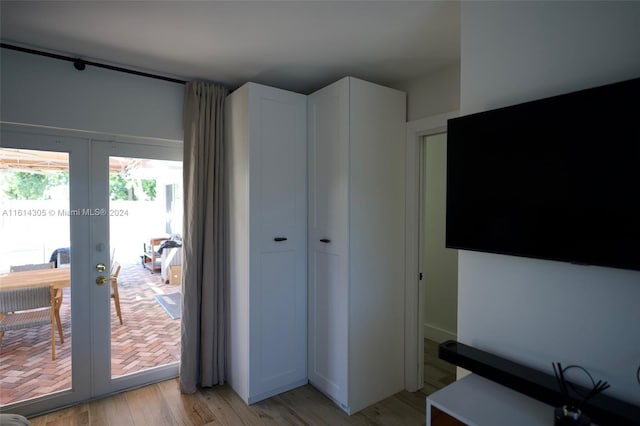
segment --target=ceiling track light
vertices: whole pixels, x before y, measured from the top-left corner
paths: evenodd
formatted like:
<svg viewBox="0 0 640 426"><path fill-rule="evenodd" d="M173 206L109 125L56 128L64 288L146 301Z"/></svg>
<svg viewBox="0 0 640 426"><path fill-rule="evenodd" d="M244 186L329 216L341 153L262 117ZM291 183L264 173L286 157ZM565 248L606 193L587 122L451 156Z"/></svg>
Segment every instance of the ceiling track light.
<svg viewBox="0 0 640 426"><path fill-rule="evenodd" d="M73 61L74 67L76 70L81 71L85 70L86 66L86 62L83 60L79 58Z"/></svg>
<svg viewBox="0 0 640 426"><path fill-rule="evenodd" d="M120 67L81 59L49 52L41 51L24 47L4 43L0 43L0 47L3 48L21 52L72 62L75 69L81 71L85 69L87 65L135 75L180 84L186 84L186 81L168 77Z"/></svg>

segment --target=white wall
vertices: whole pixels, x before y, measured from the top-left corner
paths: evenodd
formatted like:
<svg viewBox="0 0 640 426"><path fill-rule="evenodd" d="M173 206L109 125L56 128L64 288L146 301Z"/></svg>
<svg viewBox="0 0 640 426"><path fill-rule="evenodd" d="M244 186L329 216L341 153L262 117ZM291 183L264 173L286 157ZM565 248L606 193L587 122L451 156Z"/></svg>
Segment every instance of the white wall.
<svg viewBox="0 0 640 426"><path fill-rule="evenodd" d="M407 121L411 121L459 109L460 95L460 63L455 63L414 79L400 81L390 86L407 93Z"/></svg>
<svg viewBox="0 0 640 426"><path fill-rule="evenodd" d="M47 126L112 134L182 140L182 113L184 85L157 80L89 66L82 72L76 70L70 62L53 59L0 48L0 86L1 94L0 121Z"/></svg>
<svg viewBox="0 0 640 426"><path fill-rule="evenodd" d="M450 339L456 339L457 327L457 308L458 250L445 248L446 196L446 166L447 144L446 133L424 137L423 145L423 157L422 189L424 200L424 207L421 214L423 222L421 239L421 270L424 275L425 296L424 301L424 337L440 342Z"/></svg>
<svg viewBox="0 0 640 426"><path fill-rule="evenodd" d="M552 361L585 366L597 379L607 380L612 386L607 393L640 405L640 386L634 376L640 361L640 272L461 251L459 260L458 337L460 341L550 372ZM640 76L640 2L464 2L462 6L461 111L468 113Z"/></svg>

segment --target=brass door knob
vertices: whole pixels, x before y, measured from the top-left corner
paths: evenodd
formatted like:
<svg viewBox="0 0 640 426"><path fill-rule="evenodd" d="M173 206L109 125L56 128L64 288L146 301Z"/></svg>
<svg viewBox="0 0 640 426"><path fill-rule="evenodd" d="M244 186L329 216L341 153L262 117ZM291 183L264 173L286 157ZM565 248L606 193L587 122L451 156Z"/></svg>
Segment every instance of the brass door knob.
<svg viewBox="0 0 640 426"><path fill-rule="evenodd" d="M108 277L104 276L98 276L96 279L96 284L98 285L102 285L108 282L109 281Z"/></svg>
<svg viewBox="0 0 640 426"><path fill-rule="evenodd" d="M106 270L106 265L102 263L100 263L96 265L96 271L101 272L105 272Z"/></svg>

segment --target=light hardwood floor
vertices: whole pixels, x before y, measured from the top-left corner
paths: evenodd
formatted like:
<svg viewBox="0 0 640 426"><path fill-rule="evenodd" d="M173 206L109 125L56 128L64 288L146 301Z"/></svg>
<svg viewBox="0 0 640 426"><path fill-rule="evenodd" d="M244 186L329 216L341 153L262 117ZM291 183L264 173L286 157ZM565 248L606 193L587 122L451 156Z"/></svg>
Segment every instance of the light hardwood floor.
<svg viewBox="0 0 640 426"><path fill-rule="evenodd" d="M425 389L414 393L400 392L351 416L347 415L335 406L331 401L310 385L304 386L249 406L244 403L228 385L201 390L191 395L180 395L177 378L122 393L103 399L83 404L31 419L33 426L84 425L100 426L105 425L125 426L132 425L154 426L175 425L380 425L424 425L426 420L426 396L454 379L455 367L437 359L437 343L426 341L425 346Z"/></svg>
<svg viewBox="0 0 640 426"><path fill-rule="evenodd" d="M76 406L30 420L34 426L83 425L141 425L150 426L173 425L419 425L425 424L425 394L401 392L352 416L346 415L318 391L307 385L255 404L247 406L228 385L203 390L191 395L180 395L177 379L173 379L89 403Z"/></svg>
<svg viewBox="0 0 640 426"><path fill-rule="evenodd" d="M424 382L425 386L423 390L427 395L443 387L448 385L456 380L456 367L452 364L449 363L438 358L438 343L429 339L425 339L424 350Z"/></svg>

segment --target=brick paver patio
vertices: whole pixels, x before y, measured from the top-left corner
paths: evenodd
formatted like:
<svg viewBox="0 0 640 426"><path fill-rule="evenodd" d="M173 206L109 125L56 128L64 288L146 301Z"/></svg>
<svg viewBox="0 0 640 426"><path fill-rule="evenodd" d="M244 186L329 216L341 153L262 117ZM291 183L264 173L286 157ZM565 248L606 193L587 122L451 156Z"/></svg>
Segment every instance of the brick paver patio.
<svg viewBox="0 0 640 426"><path fill-rule="evenodd" d="M180 285L162 284L159 272L152 273L139 264L123 265L118 280L121 307L124 325L120 325L112 303L111 325L112 329L112 376L117 377L180 360L180 319L172 320L154 298L155 294L168 294L180 291ZM65 341L61 346L56 335L56 361L51 361L50 326L45 326L6 332L0 348L0 406L70 388L71 384L71 366L70 291L67 287L61 309L61 317Z"/></svg>

